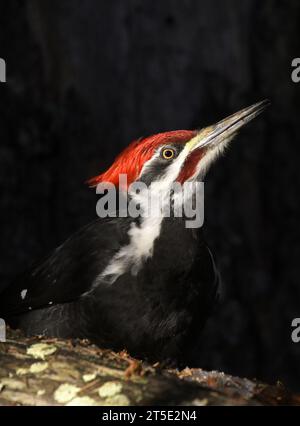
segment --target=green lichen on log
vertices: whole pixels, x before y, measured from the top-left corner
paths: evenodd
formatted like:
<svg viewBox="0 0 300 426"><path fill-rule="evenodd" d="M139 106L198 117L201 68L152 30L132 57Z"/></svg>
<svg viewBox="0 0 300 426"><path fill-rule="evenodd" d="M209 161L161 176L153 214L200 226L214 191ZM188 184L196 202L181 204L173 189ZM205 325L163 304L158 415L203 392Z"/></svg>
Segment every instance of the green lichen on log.
<svg viewBox="0 0 300 426"><path fill-rule="evenodd" d="M293 395L280 384L272 386L250 380L230 376L220 372L207 372L200 369L170 370L161 369L159 365L153 366L131 358L126 352L117 353L99 348L86 341L74 341L54 339L47 339L39 337L27 338L17 331L8 330L6 343L0 343L0 405L88 405L92 406L165 405L186 405L195 406L218 405L264 405L299 404L300 400L299 396Z"/></svg>

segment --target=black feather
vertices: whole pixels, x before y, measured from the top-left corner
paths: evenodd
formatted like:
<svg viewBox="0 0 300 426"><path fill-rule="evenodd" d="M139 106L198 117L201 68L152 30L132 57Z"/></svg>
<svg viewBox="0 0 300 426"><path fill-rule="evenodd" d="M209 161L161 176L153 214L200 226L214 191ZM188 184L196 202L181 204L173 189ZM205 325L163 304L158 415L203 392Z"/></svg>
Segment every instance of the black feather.
<svg viewBox="0 0 300 426"><path fill-rule="evenodd" d="M160 235L155 241L152 256L145 260L141 268L135 276L130 270L123 274L112 284L99 280L101 273L116 253L129 242L128 235L131 220L127 218L98 219L75 234L49 256L14 282L1 294L0 307L0 316L6 319L11 326L21 328L28 334L41 334L66 338L71 337L88 338L102 346L118 350L126 348L134 355L154 360L163 360L170 359L185 362L195 358L195 354L199 344L200 332L215 302L219 280L211 254L204 242L200 230L185 229L184 220L179 218L164 218ZM21 292L27 290L26 297L22 299Z"/></svg>

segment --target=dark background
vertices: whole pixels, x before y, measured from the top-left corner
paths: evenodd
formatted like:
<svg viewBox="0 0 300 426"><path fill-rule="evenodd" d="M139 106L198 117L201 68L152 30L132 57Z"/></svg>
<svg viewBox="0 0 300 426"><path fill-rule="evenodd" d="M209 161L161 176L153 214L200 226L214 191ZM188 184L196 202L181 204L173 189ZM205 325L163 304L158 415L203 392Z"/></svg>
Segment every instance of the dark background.
<svg viewBox="0 0 300 426"><path fill-rule="evenodd" d="M300 86L291 81L291 60L299 56L300 0L280 2L268 0L219 1L213 0L114 0L110 1L78 0L0 1L0 56L7 61L7 84L0 84L0 184L1 188L0 281L2 286L30 263L60 243L72 232L95 217L96 196L84 183L87 178L101 172L132 139L160 131L176 129L191 129L214 122L243 107L267 97L273 105L242 132L225 156L210 170L206 185L206 237L217 257L226 291L222 306L209 323L204 334L203 368L220 369L230 373L273 381L279 380L300 391L300 345L291 342L291 320L300 315L299 251L300 247L299 216L300 171L299 166L300 142L299 138Z"/></svg>

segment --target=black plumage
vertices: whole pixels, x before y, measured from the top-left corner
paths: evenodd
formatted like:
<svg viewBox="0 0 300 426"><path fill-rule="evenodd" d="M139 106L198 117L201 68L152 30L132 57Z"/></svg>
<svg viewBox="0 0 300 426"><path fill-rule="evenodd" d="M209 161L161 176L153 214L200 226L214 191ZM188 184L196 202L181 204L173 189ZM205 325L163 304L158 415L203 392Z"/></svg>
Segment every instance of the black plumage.
<svg viewBox="0 0 300 426"><path fill-rule="evenodd" d="M188 228L185 217L176 217L174 208L170 217L161 216L158 221L155 216L119 217L100 219L86 226L75 234L48 257L21 276L0 294L0 314L11 326L20 328L28 334L40 334L65 338L88 338L101 346L117 350L127 349L133 355L151 360L170 360L174 363L196 365L200 338L200 332L216 301L219 281L218 274L210 251L204 242L201 229ZM209 166L225 148L239 128L251 120L265 108L268 102L261 102L246 108L214 125L199 131L177 131L162 133L136 141L126 149L107 172L92 180L93 185L107 180L117 186L119 175L125 173L131 182L145 183L153 196L166 201L170 194L173 202L177 195L171 189L173 183L196 182L204 176ZM130 196L129 200L145 208L145 192L133 193L127 186L126 191ZM189 199L195 199L195 192ZM126 190L120 187L122 194Z"/></svg>
<svg viewBox="0 0 300 426"><path fill-rule="evenodd" d="M200 331L215 301L218 284L218 276L209 250L203 241L201 231L193 229L186 229L184 220L179 218L164 218L160 235L155 242L151 258L147 259L135 277L129 272L125 273L112 284L102 281L91 291L93 284L111 258L123 246L128 243L128 231L131 222L130 218L115 218L113 219L100 219L88 225L75 234L47 258L12 283L1 296L0 313L11 326L23 329L27 334L39 334L69 338L88 338L101 346L117 350L128 349L133 355L154 360L162 360L171 359L180 363L189 362L195 355L199 342ZM21 295L26 289L24 300Z"/></svg>

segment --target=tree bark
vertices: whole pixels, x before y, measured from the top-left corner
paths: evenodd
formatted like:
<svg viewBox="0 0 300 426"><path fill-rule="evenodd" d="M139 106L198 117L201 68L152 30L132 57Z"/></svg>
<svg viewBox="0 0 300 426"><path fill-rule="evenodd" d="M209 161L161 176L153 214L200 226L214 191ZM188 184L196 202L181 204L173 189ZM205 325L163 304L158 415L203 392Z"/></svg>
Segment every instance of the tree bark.
<svg viewBox="0 0 300 426"><path fill-rule="evenodd" d="M220 372L207 372L200 369L168 370L157 364L151 365L132 358L125 351L118 353L101 349L85 341L62 340L37 337L27 338L17 331L8 330L6 342L0 344L0 405L92 405L105 406L154 405L187 405L191 406L206 405L300 405L300 396L291 394L281 383L272 386L246 379L230 376Z"/></svg>

